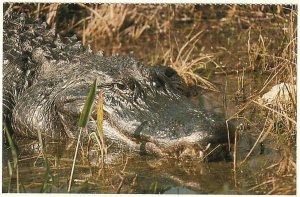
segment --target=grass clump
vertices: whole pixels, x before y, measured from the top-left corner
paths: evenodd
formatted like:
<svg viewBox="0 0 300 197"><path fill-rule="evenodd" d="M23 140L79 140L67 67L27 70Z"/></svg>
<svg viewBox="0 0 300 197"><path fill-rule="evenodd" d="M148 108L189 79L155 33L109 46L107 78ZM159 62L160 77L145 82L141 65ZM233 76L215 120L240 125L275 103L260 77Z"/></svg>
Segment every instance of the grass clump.
<svg viewBox="0 0 300 197"><path fill-rule="evenodd" d="M73 162L71 173L69 181L68 192L71 192L71 187L73 179L73 175L75 167L76 159L78 153L79 145L81 141L82 130L84 129L87 134L88 130L87 125L91 117L91 113L93 108L94 101L96 96L97 88L97 81L96 78L91 86L88 94L82 111L79 120L80 131L78 137ZM106 155L107 149L105 145L104 139L103 122L103 99L102 94L101 92L99 98L98 102L97 119L97 133L95 132L92 133L88 136L94 136L99 145L101 153L102 159L102 163L104 163L104 158ZM86 182L85 185L87 184Z"/></svg>
<svg viewBox="0 0 300 197"><path fill-rule="evenodd" d="M296 124L297 107L296 100L297 95L295 86L296 82L296 28L295 24L296 16L296 10L291 9L288 26L285 32L285 41L280 44L281 53L275 54L264 45L261 35L258 44L261 44L259 49L264 50L256 53L252 51L249 55L250 65L254 67L258 65L262 66L259 70L263 73L268 73L268 76L261 89L256 94L245 99L246 104L242 111L240 111L239 115L252 122L253 125L256 125L260 133L255 142L251 150L243 160L241 164L247 161L254 148L260 144L263 144L266 139L272 139L272 148L279 150L281 160L275 160L263 167L262 171L257 173L259 178L258 183L248 190L259 193L270 194L294 194L296 191L296 137L297 133ZM284 99L274 92L274 97L268 102L264 101L261 97L264 93L268 92L272 87L276 87L279 83L289 87L287 95ZM259 53L262 59L256 64L252 62L252 55L257 56ZM258 118L252 120L247 111L253 111ZM249 48L254 48L249 41Z"/></svg>

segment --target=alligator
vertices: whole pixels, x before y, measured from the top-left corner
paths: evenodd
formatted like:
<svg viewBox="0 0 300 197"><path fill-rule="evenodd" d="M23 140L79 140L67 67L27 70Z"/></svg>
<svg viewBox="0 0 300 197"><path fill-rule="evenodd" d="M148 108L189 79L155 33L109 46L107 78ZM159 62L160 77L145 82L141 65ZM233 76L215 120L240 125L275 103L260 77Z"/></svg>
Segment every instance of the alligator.
<svg viewBox="0 0 300 197"><path fill-rule="evenodd" d="M172 67L160 65L147 65L131 57L114 55L108 56L93 52L89 47L84 47L76 36L66 37L62 36L44 22L37 19L28 17L24 14L18 14L9 9L4 13L3 52L3 122L14 135L37 138L39 131L44 138L56 139L77 138L79 133L78 121L90 87L94 80L97 79L97 90L103 92L104 126L105 139L142 154L162 156L187 157L202 158L204 152L218 146L227 147L229 141L233 141L234 125L226 124L224 116L215 113L194 102L192 90ZM96 125L94 120L88 122L88 131L96 131ZM92 119L96 120L96 108L91 114Z"/></svg>

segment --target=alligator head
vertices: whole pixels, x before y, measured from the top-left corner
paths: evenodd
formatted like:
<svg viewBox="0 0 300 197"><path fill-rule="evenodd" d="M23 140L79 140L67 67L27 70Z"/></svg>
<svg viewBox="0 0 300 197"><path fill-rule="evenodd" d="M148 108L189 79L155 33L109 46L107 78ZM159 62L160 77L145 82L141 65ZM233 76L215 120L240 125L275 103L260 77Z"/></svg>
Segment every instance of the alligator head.
<svg viewBox="0 0 300 197"><path fill-rule="evenodd" d="M103 92L104 118L104 132L108 140L142 153L161 155L172 155L176 157L190 156L195 157L201 157L204 151L219 144L226 144L232 137L232 127L227 127L224 118L194 103L189 95L189 89L175 70L169 67L161 66L149 66L127 57L116 56L106 57L84 49L74 38L63 38L52 33L40 24L31 22L26 19L8 22L14 18L10 17L4 26L4 116L8 117L16 134L32 137L37 137L40 131L45 137L56 138L77 138L79 131L78 122L89 88L96 78L98 82L97 89ZM90 121L88 125L89 131L96 130L96 121ZM95 109L91 116L95 119ZM14 69L21 72L13 73ZM14 50L10 49L13 44Z"/></svg>
<svg viewBox="0 0 300 197"><path fill-rule="evenodd" d="M220 144L226 144L229 138L224 118L212 112L208 111L201 105L197 105L190 96L188 88L175 70L169 67L161 66L147 66L131 58L115 56L109 57L89 54L84 55L65 66L68 72L48 73L40 79L34 85L27 89L17 103L13 116L13 127L20 133L31 136L36 135L39 130L46 136L53 138L60 138L64 136L71 138L77 138L79 129L78 124L79 117L84 105L88 91L95 78L98 82L97 89L103 92L104 124L104 130L106 138L116 143L147 154L164 155L172 155L176 157L190 156L195 157L201 157L208 148ZM90 121L88 125L90 131L96 130L96 121ZM96 119L96 104L92 114L93 119ZM55 65L65 64L64 60L62 62ZM55 64L50 64L51 68Z"/></svg>
<svg viewBox="0 0 300 197"><path fill-rule="evenodd" d="M171 155L177 157L201 157L217 145L226 143L233 137L231 124L228 130L223 116L208 110L205 105L198 104L193 100L201 98L191 96L190 90L174 69L164 66L147 66L130 58L120 57L111 57L106 61L110 62L109 70L106 73L106 78L114 79L109 84L99 78L98 88L103 90L104 94L105 128L110 131L115 130L115 132L107 132L110 134L118 135L125 141L131 141L132 146L137 148L141 153L163 155ZM79 109L82 109L82 105L78 105Z"/></svg>

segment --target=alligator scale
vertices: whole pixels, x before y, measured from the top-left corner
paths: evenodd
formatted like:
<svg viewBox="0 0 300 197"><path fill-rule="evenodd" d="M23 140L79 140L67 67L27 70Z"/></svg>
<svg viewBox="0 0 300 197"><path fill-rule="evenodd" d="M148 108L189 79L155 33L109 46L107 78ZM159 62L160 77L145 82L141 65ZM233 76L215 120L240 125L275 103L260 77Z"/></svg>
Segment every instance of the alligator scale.
<svg viewBox="0 0 300 197"><path fill-rule="evenodd" d="M3 122L17 135L36 138L39 130L44 137L56 139L71 138L77 138L79 131L78 120L91 84L97 79L97 89L103 91L104 95L103 101L104 111L104 131L107 139L117 144L121 144L131 150L162 156L176 154L180 156L187 155L194 157L201 157L202 151L210 146L214 147L219 144L226 144L232 135L228 138L227 128L224 117L219 116L196 105L189 96L189 89L176 71L169 67L157 65L149 66L129 57L113 56L106 57L100 54L96 54L83 47L76 37L63 37L56 34L54 29L48 28L46 24L32 18L28 18L24 15L7 11L4 15L3 47L4 51L3 80ZM88 125L89 130L96 130L95 122L91 121ZM230 134L232 133L232 125L229 126Z"/></svg>

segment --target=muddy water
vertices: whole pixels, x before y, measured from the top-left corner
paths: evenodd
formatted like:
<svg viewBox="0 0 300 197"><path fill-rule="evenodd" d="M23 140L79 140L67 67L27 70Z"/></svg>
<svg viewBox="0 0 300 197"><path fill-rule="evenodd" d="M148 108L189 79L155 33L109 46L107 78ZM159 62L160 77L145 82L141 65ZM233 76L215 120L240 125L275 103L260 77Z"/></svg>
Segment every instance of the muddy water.
<svg viewBox="0 0 300 197"><path fill-rule="evenodd" d="M270 140L266 140L264 150L264 154L260 154L260 147L258 146L255 150L246 166L241 168L235 173L233 171L233 163L230 161L222 161L203 163L196 161L181 161L170 159L163 159L141 156L133 156L126 153L117 156L111 155L110 157L111 163L102 168L100 167L100 163L97 159L100 155L93 149L93 145L89 150L86 142L83 143L77 159L74 175L74 182L72 188L72 192L95 193L116 193L121 183L123 183L119 193L138 193L207 194L251 194L262 191L247 191L259 181L258 175L263 167L266 167L279 158L279 153L276 152ZM17 192L17 182L21 183L20 191L24 193L23 186L26 192L40 192L43 184L48 177L49 184L46 191L53 192L67 192L72 163L76 145L76 141L64 142L46 142L45 153L51 170L47 173L45 161L41 153L41 148L38 141L23 139L18 139L17 143L20 151L18 169L18 180L15 174L11 178L9 174L8 162L11 161L9 151L4 151L3 164L3 192ZM238 108L233 98L234 93L237 89L236 76L227 77L228 80L226 97L227 101L227 108L223 112L229 118ZM251 131L244 131L238 146L239 153L238 154L239 162L243 159L250 149L259 133ZM207 107L214 107L220 105L220 98L210 96L208 101L204 99L207 103ZM248 75L247 81L258 79ZM221 81L217 80L214 82L219 83L224 80L220 76ZM252 88L247 84L246 89ZM212 97L217 100L212 102Z"/></svg>
<svg viewBox="0 0 300 197"><path fill-rule="evenodd" d="M255 153L245 172L234 173L232 162L222 161L206 163L202 163L198 161L183 161L134 156L124 154L114 159L114 163L108 164L102 168L99 167L99 162L92 156L87 154L87 147L83 145L76 163L74 175L74 182L72 186L72 192L81 193L116 193L121 182L123 182L120 193L165 193L206 194L251 194L251 191L247 191L251 186L255 185L256 175L262 166L266 165L277 155L268 149L263 156ZM40 192L43 184L48 176L49 185L45 191L58 192L67 192L68 182L70 176L73 157L76 143L75 142L61 143L47 142L45 154L51 170L47 172L44 159L41 154L41 149L37 141L20 140L18 141L20 152L18 169L20 188L20 192ZM3 164L3 192L17 192L17 184L18 180L15 174L11 179L8 173L9 171L7 163L6 153L4 157ZM244 147L241 151L248 151L244 143Z"/></svg>
<svg viewBox="0 0 300 197"><path fill-rule="evenodd" d="M101 167L98 161L88 159L87 147L83 145L76 164L72 192L95 193L116 193L119 189L119 193L170 193L175 194L179 193L190 194L247 194L262 193L262 191L251 190L259 181L258 174L261 169L269 165L280 156L269 139L267 139L264 146L264 150L262 155L260 147L257 147L244 168L240 168L237 173L233 173L233 162L223 161L204 163L193 161L179 161L135 156L133 157L125 153L113 159L117 162ZM238 87L236 72L230 72L245 67L261 70L265 68L265 62L273 63L271 59L267 60L262 58L257 55L263 43L268 44L268 51L277 50L282 46L275 40L284 39L286 21L275 17L267 19L259 17L255 19L245 18L239 23L228 20L209 20L197 25L186 23L175 23L171 29L171 38L176 38L176 42L164 35L145 35L139 41L127 42L115 46L97 47L107 54L129 54L148 63L160 63L164 61L157 57L169 49L170 45L178 50L189 39L187 35L203 31L190 58L195 57L213 55L213 61L208 61L203 72L200 68L197 72L207 77L210 72L211 79L223 91L227 91L222 95L226 98L224 114L228 118L239 109L235 97ZM76 142L47 142L45 154L51 170L47 172L44 159L41 153L41 149L37 141L24 139L18 141L19 151L18 178L15 173L10 178L8 161L11 161L10 154L5 145L3 149L3 192L17 192L17 182L21 183L19 188L20 192L40 192L43 184L47 179L49 183L46 191L55 192L67 192L68 184ZM239 142L238 157L240 162L249 151L259 133L249 131L244 133ZM245 76L246 98L262 87L265 76L258 74L250 74ZM210 71L222 73L226 71L229 75L220 74L212 75Z"/></svg>

